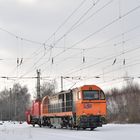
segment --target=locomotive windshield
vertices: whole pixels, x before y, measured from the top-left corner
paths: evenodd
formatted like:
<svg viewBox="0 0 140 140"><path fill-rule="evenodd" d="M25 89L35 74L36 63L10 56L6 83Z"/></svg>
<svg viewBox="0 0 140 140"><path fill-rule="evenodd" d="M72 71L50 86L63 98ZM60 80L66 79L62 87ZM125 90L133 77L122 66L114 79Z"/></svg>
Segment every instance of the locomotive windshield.
<svg viewBox="0 0 140 140"><path fill-rule="evenodd" d="M83 99L86 100L98 100L99 98L99 91L97 90L92 90L88 91L83 91Z"/></svg>

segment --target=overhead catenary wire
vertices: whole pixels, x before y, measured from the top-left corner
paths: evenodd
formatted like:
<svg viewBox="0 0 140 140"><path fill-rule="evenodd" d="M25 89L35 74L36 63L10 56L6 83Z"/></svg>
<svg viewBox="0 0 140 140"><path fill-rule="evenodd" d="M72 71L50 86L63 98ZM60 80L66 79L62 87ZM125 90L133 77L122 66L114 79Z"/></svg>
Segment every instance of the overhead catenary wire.
<svg viewBox="0 0 140 140"><path fill-rule="evenodd" d="M37 62L36 60L37 63L36 64L40 61ZM121 16L120 18L122 18ZM67 48L66 47L66 49L67 49ZM92 48L91 47L91 49L92 49ZM56 64L56 61L55 62ZM45 64L45 63L44 62L44 64Z"/></svg>
<svg viewBox="0 0 140 140"><path fill-rule="evenodd" d="M66 58L68 59L66 59L62 61L66 61L66 60L71 58L75 55L71 55L73 56ZM125 41L130 41L130 39L129 39ZM116 43L117 45L121 43ZM83 66L81 63L80 66ZM44 68L43 72L45 70ZM115 57L114 54L113 56ZM77 54L78 54L78 53L77 52ZM59 63L60 63L60 62L59 61ZM56 64L55 63L55 65L56 65ZM79 69L79 66L78 67ZM70 69L70 71L71 71L71 70Z"/></svg>
<svg viewBox="0 0 140 140"><path fill-rule="evenodd" d="M46 45L46 42L58 32L68 21L80 8L86 1L87 0L83 0L73 12L68 16L65 20L56 30L44 43L41 43L41 45L45 45L44 44ZM14 35L13 33L12 35ZM38 60L37 62L39 62ZM26 40L27 40L27 39L26 38ZM36 64L37 64L37 63L36 62Z"/></svg>
<svg viewBox="0 0 140 140"><path fill-rule="evenodd" d="M77 9L73 9L75 10L63 21L61 25L59 25L59 26L53 34L45 41L43 42L46 43L48 41L60 30L70 19L80 8L86 1L87 0L83 0L76 8Z"/></svg>
<svg viewBox="0 0 140 140"><path fill-rule="evenodd" d="M80 77L77 79L82 80L83 78L87 80L87 79L90 80L88 79L99 78L97 77L102 78L99 76L104 75L102 74L97 74L94 76L87 76L89 77L85 76L81 76L71 77L68 78L75 79L76 77ZM125 68L131 67L132 66L139 65L140 63L138 62L139 63L129 64L131 65L126 65ZM121 68L117 68L117 69L109 71L108 71L105 73L104 74L108 74L113 72L116 71L117 71ZM79 82L80 82L80 81L79 80ZM77 83L77 82L76 81L76 83Z"/></svg>
<svg viewBox="0 0 140 140"><path fill-rule="evenodd" d="M88 12L100 1L98 0L85 12L79 19L72 27L74 27L74 25L76 25ZM82 4L82 3L81 2L81 4ZM54 35L54 34L53 33L53 35ZM54 60L54 57L53 58Z"/></svg>
<svg viewBox="0 0 140 140"><path fill-rule="evenodd" d="M31 54L30 54L29 58L24 58L24 62L22 62L22 66L23 65L31 60L32 60L33 57L37 57L38 55L42 53L42 49L41 51L42 47L38 47L40 48L38 49ZM12 69L10 73L9 71L9 74L7 75L9 75L13 74L16 70L17 68L17 64L13 69L13 71ZM12 58L16 61L17 58ZM44 51L44 50L43 49L43 51ZM11 61L11 58L10 59Z"/></svg>
<svg viewBox="0 0 140 140"><path fill-rule="evenodd" d="M127 12L120 17L122 18L119 17L115 19L108 24L104 26L95 32L91 34L85 38L72 45L69 49L80 43L84 41L95 34L96 33L97 33L109 26L121 19L125 17L136 10L138 10L140 7L140 5L136 7ZM56 55L56 57L63 53L63 51L61 52L60 53ZM137 27L136 26L136 28L137 28ZM66 51L66 50L65 49L65 51Z"/></svg>
<svg viewBox="0 0 140 140"><path fill-rule="evenodd" d="M91 15L83 21L81 22L83 23L80 23L77 25L76 24L89 12L93 7L93 5L94 7L97 3L98 2L100 1L97 1L94 6L93 4L92 7L90 7L87 11L87 12L85 12L75 24L70 27L69 31L66 32L68 33L64 33L63 37L62 35L63 38L66 37L67 34L74 30L82 24L86 22L92 17L100 11L104 9L105 7L106 9L106 5L107 6L113 2L115 0L111 0L108 2L100 8L97 10ZM64 49L64 47L57 47L55 46L56 49ZM74 49L77 50L75 49L80 50L80 48L72 48L70 49ZM55 31L52 35L52 36L55 35L56 32ZM77 26L75 27L73 26L75 25Z"/></svg>
<svg viewBox="0 0 140 140"><path fill-rule="evenodd" d="M100 77L106 74L109 74L116 71L121 70L120 68L115 68L117 69L111 70L100 74L96 74ZM133 66L140 65L140 62L138 62L136 63L128 65L125 65L124 68L132 67ZM92 77L84 78L87 80L88 78L88 80L94 78L96 77L94 76L90 76Z"/></svg>
<svg viewBox="0 0 140 140"><path fill-rule="evenodd" d="M137 26L136 26L130 29L119 34L112 37L111 38L104 41L100 43L99 43L96 45L86 48L86 50L91 50L96 48L100 48L96 46L99 46L107 42L109 42L113 40L122 36L122 34L125 35L132 32L133 31L134 31L139 28L140 28L140 25L139 25ZM116 44L117 43L113 44L116 45Z"/></svg>
<svg viewBox="0 0 140 140"><path fill-rule="evenodd" d="M43 43L32 40L20 36L1 27L0 28L1 31L4 32L17 39L18 41L25 41L25 42L29 42L29 43L36 44L36 45L41 45L41 48L43 46ZM35 54L35 56L37 55L35 53L38 53L39 54L40 52L38 52L39 50L38 48L36 51L34 51L32 54L29 55L32 56ZM15 69L17 68L17 65L16 68L13 69L10 73L12 72L13 73L13 71L15 71ZM23 58L21 58L22 64L23 64ZM17 62L19 58L17 57ZM24 61L25 63L26 61ZM18 66L19 66L19 65Z"/></svg>
<svg viewBox="0 0 140 140"><path fill-rule="evenodd" d="M72 28L86 15L96 4L100 1L98 0L84 13L81 17L80 17L78 21L74 24L73 25L71 28ZM78 10L83 3L84 1L80 4L80 5L77 10L74 11L74 13ZM54 32L53 34L55 37L56 32ZM63 26L60 26L57 31L62 27ZM52 59L53 60L52 63L54 60L54 56ZM54 44L56 45L56 40ZM65 37L67 35L62 36ZM73 13L72 14L73 16ZM71 17L71 16L70 15L70 17ZM68 17L68 19L69 19L69 18ZM66 19L66 21L67 21L67 20ZM66 23L66 22L65 21L65 23ZM65 50L64 49L64 51L65 51Z"/></svg>
<svg viewBox="0 0 140 140"><path fill-rule="evenodd" d="M111 89L112 88L112 86L110 86L110 83L111 83L111 85L113 85L118 83L121 83L124 82L124 79L125 77L122 76L122 77L113 78L102 82L96 82L94 81L94 83L103 87L105 86L106 87L106 85L109 85ZM137 74L137 75L131 75L130 78L136 79L135 78L140 78L139 76L140 74ZM80 81L77 81L75 85L79 83L80 86L80 84L84 79L80 79ZM95 79L95 77L94 76L91 78L90 79ZM127 78L127 77L126 77ZM128 77L129 78L129 77ZM117 81L117 82L116 82Z"/></svg>
<svg viewBox="0 0 140 140"><path fill-rule="evenodd" d="M120 17L118 17L114 19L110 22L100 28L94 32L90 34L82 39L78 41L66 49L56 54L54 57L55 58L59 56L70 49L78 45L79 44L80 44L93 36L98 33L102 31L108 27L115 23L121 19L126 17L127 16L140 8L140 5L138 5L138 6L130 10L124 14Z"/></svg>
<svg viewBox="0 0 140 140"><path fill-rule="evenodd" d="M12 36L23 41L29 42L35 44L42 45L42 43L40 42L38 42L34 40L32 40L25 38L13 33L14 32L11 32L1 27L0 26L0 30L10 35L11 36Z"/></svg>
<svg viewBox="0 0 140 140"><path fill-rule="evenodd" d="M93 46L85 48L84 48L85 51L86 49L86 51L89 50L98 49L104 47L104 44L118 38L122 36L123 35L125 35L134 31L138 29L139 27L140 29L140 25L139 25L137 26L136 26L128 30L118 34L104 41L98 43ZM83 50L83 49L83 48L71 48L67 47L69 48L63 47L55 47L55 49L64 49L77 50L78 51L79 50ZM123 42L121 41L117 43L114 43L114 45L117 45ZM130 38L128 41L131 40ZM99 47L100 46L102 47Z"/></svg>
<svg viewBox="0 0 140 140"><path fill-rule="evenodd" d="M41 61L42 59L43 58L44 58L44 54L31 66L28 70L28 71L23 74L19 77L19 79L28 74L32 72L32 69L33 71L37 63ZM46 56L48 52L49 52L51 51L47 51L47 53L45 54ZM47 61L46 62L50 60L50 56ZM49 49L51 49L50 47Z"/></svg>
<svg viewBox="0 0 140 140"><path fill-rule="evenodd" d="M97 44L91 47L85 48L84 50L86 51L94 49L98 49L104 47L104 43L105 45L106 43L111 41L122 36L122 34L125 35L132 32L133 31L134 31L139 28L140 28L140 25L138 25L134 27L129 29L128 30L121 33L112 37L111 38ZM55 65L59 65L60 63L72 58L74 57L72 56L76 56L80 53L77 53L71 56L68 56L67 58L57 61L55 61ZM131 41L131 40L136 38L137 37L139 37L139 35L134 38L130 39L132 38L125 40L125 42ZM116 46L121 44L122 42L121 40L120 42L114 43L112 43ZM79 50L83 50L83 48L76 48L77 52ZM81 64L76 67L79 68L79 67L84 65ZM112 47L112 44L111 46L109 45L106 47ZM45 63L40 64L42 65L38 65L41 66ZM45 70L44 68L43 72Z"/></svg>
<svg viewBox="0 0 140 140"><path fill-rule="evenodd" d="M55 45L59 42L70 33L73 29L85 16L97 5L100 0L98 0L93 4L92 5L92 6L87 9L87 12L86 10L82 16L80 16L80 17L67 31L58 39L55 41Z"/></svg>
<svg viewBox="0 0 140 140"><path fill-rule="evenodd" d="M114 0L111 0L105 4L100 8L98 9L94 12L88 17L86 18L78 24L77 22L77 26L75 23L75 25L72 29L71 27L71 30L67 31L67 34L73 31L80 26L86 22L94 16L100 12L105 8L111 4ZM65 32L65 34L66 34L66 33Z"/></svg>
<svg viewBox="0 0 140 140"><path fill-rule="evenodd" d="M127 43L127 42L132 40L140 36L139 34L138 36L137 36L133 38L124 40L125 43ZM68 71L72 71L76 69L77 68L78 68L82 66L83 68L83 65L81 64L79 65L75 68ZM115 43L115 46L121 45L123 42L122 41L120 42ZM114 56L115 58L113 64L113 66L116 62L116 55L113 55L112 58ZM120 53L123 54L123 52ZM105 56L104 59L106 58ZM87 50L88 50L88 49L87 48ZM107 54L107 56L108 56L108 55ZM81 67L81 69L82 69L82 68Z"/></svg>
<svg viewBox="0 0 140 140"><path fill-rule="evenodd" d="M83 0L78 6L66 19L56 30L52 35L51 37L50 35L50 38L43 43L37 43L40 44L44 46L44 43L46 46L46 42L59 31L63 26L64 25L68 22L68 21L79 9L86 1L87 0ZM38 59L36 63L34 63L33 67L43 58L42 56L40 59L39 57L39 61ZM22 39L26 41L29 41L34 42L30 40L24 38L18 37L20 39ZM11 35L15 36L17 38L17 36L16 35L12 33L7 31L7 33L9 33ZM6 31L5 29L4 31ZM27 73L29 73L28 71ZM24 73L24 75L25 75L25 74Z"/></svg>
<svg viewBox="0 0 140 140"><path fill-rule="evenodd" d="M132 75L128 77L124 77L124 76L116 78L111 79L103 82L96 82L96 84L101 85L103 86L101 87L108 85L110 85L110 83L114 85L114 84L119 83L125 82L123 81L125 80L123 79L128 78L129 81L129 78L132 79L140 78L139 77L140 74L136 74L138 75ZM117 81L117 82L116 83L116 81ZM111 88L112 88L112 87L111 86Z"/></svg>
<svg viewBox="0 0 140 140"><path fill-rule="evenodd" d="M92 67L99 64L110 60L114 58L115 57L121 56L122 55L122 51L121 53L114 56L109 57L96 63L92 64L89 65L74 71L70 72L65 75L67 75L78 72L85 69ZM138 47L124 51L124 54L129 53L130 53L139 49L140 49L140 46L138 46Z"/></svg>

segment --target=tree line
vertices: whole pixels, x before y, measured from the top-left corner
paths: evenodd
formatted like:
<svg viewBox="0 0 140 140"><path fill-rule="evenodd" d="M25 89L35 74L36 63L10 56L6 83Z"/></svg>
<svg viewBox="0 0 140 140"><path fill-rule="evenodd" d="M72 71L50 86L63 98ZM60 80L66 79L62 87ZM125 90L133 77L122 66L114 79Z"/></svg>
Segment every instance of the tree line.
<svg viewBox="0 0 140 140"><path fill-rule="evenodd" d="M132 82L128 82L127 84L120 89L114 88L107 92L106 95L107 103L108 117L107 115L108 122L121 123L140 123L140 85L137 83Z"/></svg>
<svg viewBox="0 0 140 140"><path fill-rule="evenodd" d="M25 119L25 114L26 110L30 107L32 102L31 95L28 90L27 86L22 86L18 83L15 83L12 88L8 89L4 89L4 90L0 92L0 120L6 121L4 120L19 121L24 121ZM45 95L49 95L54 93L55 91L56 82L50 83L47 82L43 83L41 87L40 86L40 91L41 97L42 99ZM36 98L36 93L34 93L34 97Z"/></svg>
<svg viewBox="0 0 140 140"><path fill-rule="evenodd" d="M25 112L27 108L30 104L30 95L28 91L28 88L25 86L21 86L21 85L17 83L18 84L14 84L12 88L8 89L4 89L4 90L0 92L0 119L4 121L5 120L14 120L12 121L16 120L21 121L25 119Z"/></svg>

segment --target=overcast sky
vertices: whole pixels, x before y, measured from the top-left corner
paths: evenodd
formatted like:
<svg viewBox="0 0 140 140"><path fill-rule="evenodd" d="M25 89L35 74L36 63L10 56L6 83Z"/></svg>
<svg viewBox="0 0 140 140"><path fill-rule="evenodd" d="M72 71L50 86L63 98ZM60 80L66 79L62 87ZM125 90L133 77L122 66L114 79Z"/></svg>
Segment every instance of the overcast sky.
<svg viewBox="0 0 140 140"><path fill-rule="evenodd" d="M0 79L0 89L10 88L14 82L19 82L23 85L28 85L31 92L35 90L35 79L23 79L23 77L29 77L36 76L36 69L41 69L41 76L49 76L49 80L43 78L42 82L55 79L60 82L60 76L64 76L75 77L72 79L70 78L65 80L64 88L66 89L72 87L73 85L78 86L84 84L96 84L105 89L112 87L119 87L124 84L124 76L134 77L135 81L139 82L140 57L140 0L65 0L0 0L0 76L17 77L21 77L14 80ZM58 87L60 87L60 83L58 81ZM17 65L17 60L19 61Z"/></svg>

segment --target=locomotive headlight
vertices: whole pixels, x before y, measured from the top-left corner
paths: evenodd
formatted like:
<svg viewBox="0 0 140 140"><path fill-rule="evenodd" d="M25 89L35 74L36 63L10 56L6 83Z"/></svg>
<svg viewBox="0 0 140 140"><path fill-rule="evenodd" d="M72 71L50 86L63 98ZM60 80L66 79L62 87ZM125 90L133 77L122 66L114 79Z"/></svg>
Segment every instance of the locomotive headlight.
<svg viewBox="0 0 140 140"><path fill-rule="evenodd" d="M84 111L82 115L87 115Z"/></svg>
<svg viewBox="0 0 140 140"><path fill-rule="evenodd" d="M100 112L97 112L97 115L100 115Z"/></svg>

